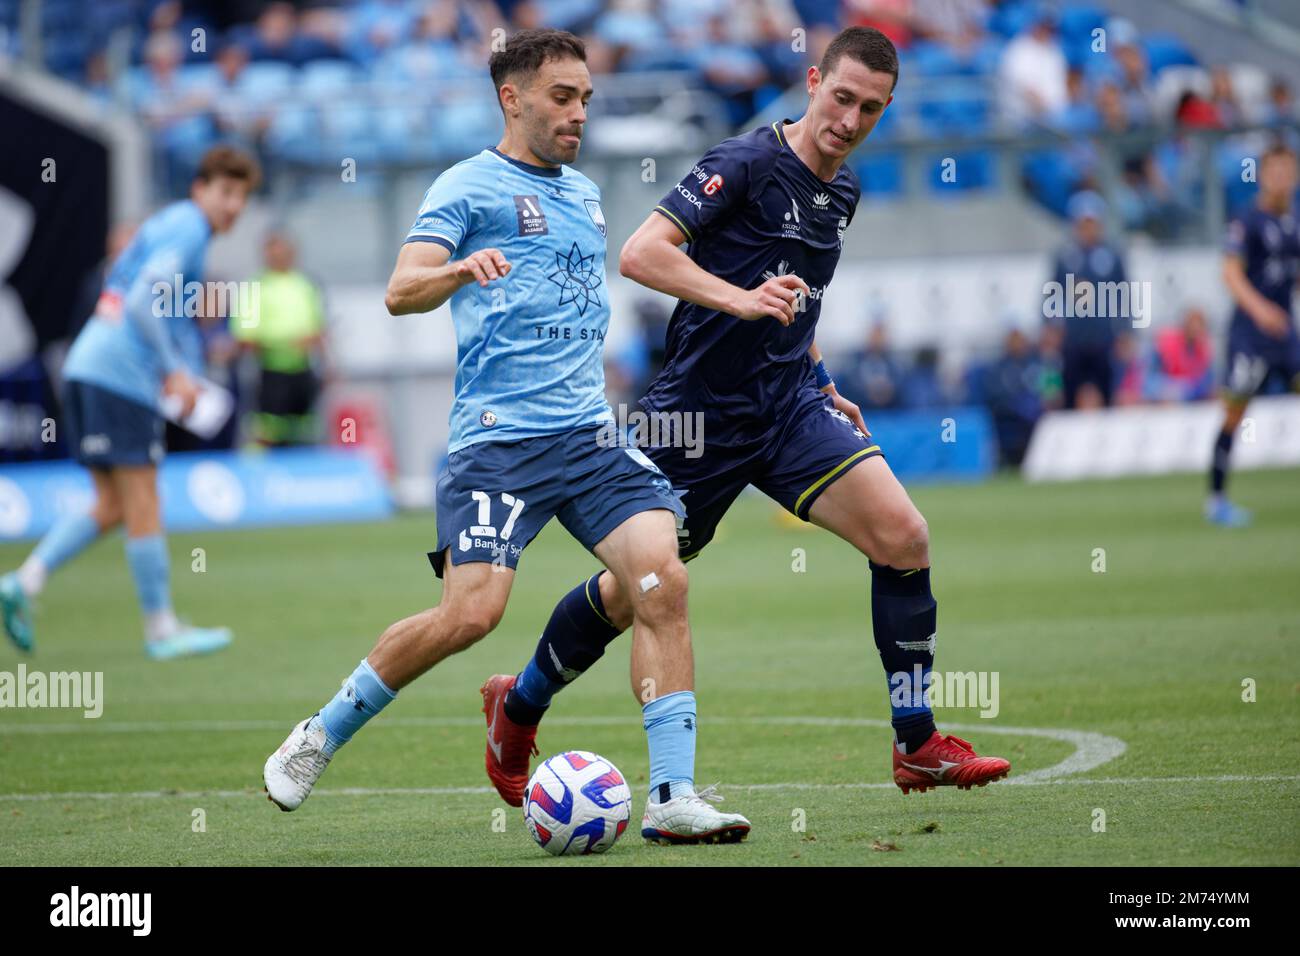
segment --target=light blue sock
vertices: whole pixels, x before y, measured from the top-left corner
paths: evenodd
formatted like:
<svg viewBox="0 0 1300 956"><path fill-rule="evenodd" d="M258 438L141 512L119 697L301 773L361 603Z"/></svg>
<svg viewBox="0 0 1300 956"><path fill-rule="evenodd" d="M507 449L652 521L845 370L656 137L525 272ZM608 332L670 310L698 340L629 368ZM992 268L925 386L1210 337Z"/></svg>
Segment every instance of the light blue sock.
<svg viewBox="0 0 1300 956"><path fill-rule="evenodd" d="M694 792L694 771L696 736L696 701L693 691L679 691L656 699L643 707L643 723L648 739L650 759L650 793L652 801L661 803L690 792Z"/></svg>
<svg viewBox="0 0 1300 956"><path fill-rule="evenodd" d="M126 539L125 551L129 567L134 580L140 605L146 616L171 609L169 559L165 537L160 534L144 537Z"/></svg>
<svg viewBox="0 0 1300 956"><path fill-rule="evenodd" d="M376 715L396 697L396 693L387 686L367 661L363 659L331 701L312 720L324 728L327 740L325 750L328 754L332 754L345 743L367 722Z"/></svg>
<svg viewBox="0 0 1300 956"><path fill-rule="evenodd" d="M41 562L46 572L51 572L78 554L99 536L100 528L90 513L77 514L66 514L57 519L32 552L32 556Z"/></svg>

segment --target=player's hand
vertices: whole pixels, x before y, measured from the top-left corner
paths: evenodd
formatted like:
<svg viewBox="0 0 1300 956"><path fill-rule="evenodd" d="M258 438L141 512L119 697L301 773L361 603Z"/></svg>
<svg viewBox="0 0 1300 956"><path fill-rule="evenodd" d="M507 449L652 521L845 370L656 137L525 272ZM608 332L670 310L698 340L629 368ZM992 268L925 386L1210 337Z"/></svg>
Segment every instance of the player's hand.
<svg viewBox="0 0 1300 956"><path fill-rule="evenodd" d="M1273 338L1284 339L1288 336L1291 325L1291 317L1287 311L1272 302L1266 302L1258 312L1252 316L1255 323L1263 332Z"/></svg>
<svg viewBox="0 0 1300 956"><path fill-rule="evenodd" d="M484 288L489 282L504 277L509 273L511 266L499 249L489 248L474 252L456 263L456 278L464 285L475 281Z"/></svg>
<svg viewBox="0 0 1300 956"><path fill-rule="evenodd" d="M831 398L834 408L847 416L850 420L863 434L867 438L871 437L860 410L859 406L840 395L832 383L822 390Z"/></svg>
<svg viewBox="0 0 1300 956"><path fill-rule="evenodd" d="M741 297L736 315L741 319L753 320L771 317L788 327L795 319L799 296L808 296L811 290L802 279L794 274L772 277L755 289L747 292Z"/></svg>
<svg viewBox="0 0 1300 956"><path fill-rule="evenodd" d="M193 410L200 392L199 386L185 371L178 369L167 375L163 385L163 395L180 398L181 403L181 418L188 417Z"/></svg>

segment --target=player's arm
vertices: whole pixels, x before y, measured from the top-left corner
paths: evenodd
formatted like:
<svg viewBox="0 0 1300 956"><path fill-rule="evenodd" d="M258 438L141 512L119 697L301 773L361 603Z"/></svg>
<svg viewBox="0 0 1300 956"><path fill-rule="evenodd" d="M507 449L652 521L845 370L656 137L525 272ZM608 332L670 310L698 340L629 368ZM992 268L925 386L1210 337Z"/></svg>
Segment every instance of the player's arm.
<svg viewBox="0 0 1300 956"><path fill-rule="evenodd" d="M163 394L180 398L182 415L187 415L192 411L200 390L187 369L166 322L170 307L177 299L173 285L183 281L179 257L171 250L155 254L146 262L123 299L123 312L127 321L132 325L155 354L164 371Z"/></svg>
<svg viewBox="0 0 1300 956"><path fill-rule="evenodd" d="M432 311L440 306L459 289L473 281L483 286L508 274L511 266L499 249L479 250L460 260L451 261L452 250L437 242L410 241L402 246L393 272L388 283L385 299L386 308L393 316Z"/></svg>
<svg viewBox="0 0 1300 956"><path fill-rule="evenodd" d="M1260 293L1253 285L1246 274L1244 263L1240 256L1230 253L1224 257L1223 279L1234 301L1255 323L1265 333L1277 338L1286 338L1292 320L1286 311Z"/></svg>
<svg viewBox="0 0 1300 956"><path fill-rule="evenodd" d="M771 317L788 326L795 318L797 296L808 294L808 285L795 275L776 276L753 290L745 290L711 274L694 262L680 246L688 239L675 223L654 211L624 244L619 259L620 273L647 287L674 297L748 320Z"/></svg>
<svg viewBox="0 0 1300 956"><path fill-rule="evenodd" d="M820 348L814 340L809 349L808 354L813 363L819 389L831 398L833 406L848 417L863 433L867 438L872 437L859 407L839 393L831 376L825 366Z"/></svg>

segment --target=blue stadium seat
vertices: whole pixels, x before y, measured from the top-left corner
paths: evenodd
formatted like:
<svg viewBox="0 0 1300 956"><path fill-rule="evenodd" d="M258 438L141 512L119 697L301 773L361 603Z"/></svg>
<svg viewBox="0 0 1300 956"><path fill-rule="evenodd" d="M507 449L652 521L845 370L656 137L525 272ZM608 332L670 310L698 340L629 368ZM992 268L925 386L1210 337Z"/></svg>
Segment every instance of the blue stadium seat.
<svg viewBox="0 0 1300 956"><path fill-rule="evenodd" d="M1177 37L1170 34L1152 34L1141 38L1140 43L1144 50L1148 61L1151 74L1155 75L1165 67L1176 65L1198 66L1197 59L1188 47Z"/></svg>
<svg viewBox="0 0 1300 956"><path fill-rule="evenodd" d="M298 79L298 89L303 95L313 98L327 98L356 89L357 84L364 80L364 75L351 61L340 59L323 59L308 62L301 68Z"/></svg>
<svg viewBox="0 0 1300 956"><path fill-rule="evenodd" d="M852 165L861 182L863 194L876 198L899 197L903 191L903 158L900 153L864 153Z"/></svg>
<svg viewBox="0 0 1300 956"><path fill-rule="evenodd" d="M288 64L274 61L260 61L249 63L240 75L237 86L240 95L256 102L264 102L285 96L292 90L296 77L294 68Z"/></svg>

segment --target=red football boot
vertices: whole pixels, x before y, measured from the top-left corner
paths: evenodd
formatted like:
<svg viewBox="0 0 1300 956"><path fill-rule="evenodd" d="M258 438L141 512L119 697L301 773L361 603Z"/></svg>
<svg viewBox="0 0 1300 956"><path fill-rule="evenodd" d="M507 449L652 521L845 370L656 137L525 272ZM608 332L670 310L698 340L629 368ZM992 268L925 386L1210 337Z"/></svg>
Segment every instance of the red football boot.
<svg viewBox="0 0 1300 956"><path fill-rule="evenodd" d="M914 789L923 792L938 786L956 786L961 789L969 789L973 786L982 786L1007 776L1010 769L1010 763L1003 758L980 756L975 753L971 744L955 736L943 736L937 730L915 754L901 754L896 743L892 746L894 781L905 795Z"/></svg>
<svg viewBox="0 0 1300 956"><path fill-rule="evenodd" d="M485 762L488 775L503 800L511 806L521 807L529 775L529 758L539 754L535 744L537 727L514 723L505 715L504 706L507 693L515 684L517 678L512 675L496 675L489 678L481 688L483 711L487 720L487 736Z"/></svg>

